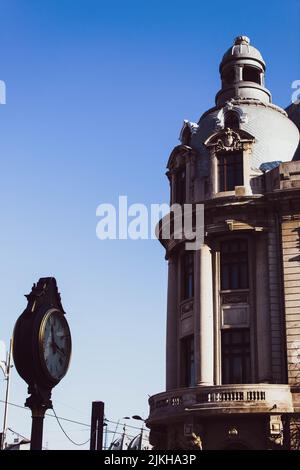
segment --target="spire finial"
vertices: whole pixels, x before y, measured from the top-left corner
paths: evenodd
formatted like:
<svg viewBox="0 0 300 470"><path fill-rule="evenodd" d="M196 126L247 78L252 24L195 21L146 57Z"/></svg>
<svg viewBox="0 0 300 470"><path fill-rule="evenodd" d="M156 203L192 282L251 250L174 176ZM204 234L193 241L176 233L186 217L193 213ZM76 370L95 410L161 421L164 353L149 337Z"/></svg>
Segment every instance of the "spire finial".
<svg viewBox="0 0 300 470"><path fill-rule="evenodd" d="M246 36L239 36L235 38L234 45L238 45L243 44L250 45L250 38Z"/></svg>

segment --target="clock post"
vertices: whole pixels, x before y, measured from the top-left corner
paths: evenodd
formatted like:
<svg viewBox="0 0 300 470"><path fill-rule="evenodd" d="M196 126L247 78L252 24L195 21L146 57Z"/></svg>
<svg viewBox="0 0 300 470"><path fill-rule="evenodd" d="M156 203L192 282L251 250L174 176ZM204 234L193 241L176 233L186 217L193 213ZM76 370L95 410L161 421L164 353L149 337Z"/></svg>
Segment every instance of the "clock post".
<svg viewBox="0 0 300 470"><path fill-rule="evenodd" d="M53 388L57 385L67 372L71 355L71 336L70 331L61 302L61 298L57 288L56 278L40 278L38 283L33 285L31 292L26 296L28 303L26 308L17 321L14 329L13 340L13 355L16 368L19 374L28 385L28 391L30 395L25 402L25 406L29 407L32 413L31 450L42 450L42 445L44 416L47 409L52 408L51 394Z"/></svg>
<svg viewBox="0 0 300 470"><path fill-rule="evenodd" d="M34 390L30 396L26 399L25 406L31 409L32 415L32 422L31 435L30 450L42 450L43 430L43 426L45 413L47 410L52 408L51 394L51 390L46 392L46 395L40 390Z"/></svg>

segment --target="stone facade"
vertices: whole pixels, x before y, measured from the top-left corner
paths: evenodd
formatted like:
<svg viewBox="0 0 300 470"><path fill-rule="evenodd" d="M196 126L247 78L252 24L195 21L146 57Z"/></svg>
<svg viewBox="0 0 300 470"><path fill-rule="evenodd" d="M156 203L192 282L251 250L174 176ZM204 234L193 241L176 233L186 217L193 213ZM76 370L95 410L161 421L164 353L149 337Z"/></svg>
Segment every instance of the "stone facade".
<svg viewBox="0 0 300 470"><path fill-rule="evenodd" d="M157 449L281 449L299 448L300 410L300 161L292 160L299 143L299 131L285 111L271 103L271 95L264 85L265 64L259 52L251 46L248 38L241 36L223 57L220 68L222 87L216 98L216 107L205 113L197 124L185 121L180 136L181 144L174 149L168 161L168 176L171 188L171 203L184 204L203 204L205 211L204 242L197 251L186 251L184 239L176 239L172 233L169 239L161 237L168 218L163 218L158 227L159 238L165 249L168 262L168 295L166 361L166 391L149 398L150 412L148 422L151 444ZM262 151L272 147L272 155L265 150L265 159ZM275 148L270 127L276 141Z"/></svg>

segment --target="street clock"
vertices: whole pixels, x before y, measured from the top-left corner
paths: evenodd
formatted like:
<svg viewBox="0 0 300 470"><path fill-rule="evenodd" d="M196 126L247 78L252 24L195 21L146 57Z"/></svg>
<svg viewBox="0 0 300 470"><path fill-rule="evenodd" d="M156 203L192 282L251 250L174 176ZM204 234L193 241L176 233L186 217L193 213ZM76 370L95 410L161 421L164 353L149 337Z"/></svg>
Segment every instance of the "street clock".
<svg viewBox="0 0 300 470"><path fill-rule="evenodd" d="M16 368L21 377L26 381L29 387L40 386L43 388L52 388L59 383L66 373L70 362L71 352L71 335L70 331L61 302L60 296L57 290L56 280L53 278L41 278L38 283L34 285L30 294L26 296L28 300L28 304L25 310L17 321L14 329L13 340L13 355Z"/></svg>
<svg viewBox="0 0 300 470"><path fill-rule="evenodd" d="M25 405L31 408L33 419L43 419L46 409L52 408L51 391L61 380L67 372L71 356L71 334L58 291L55 278L40 278L37 284L33 284L32 291L26 297L28 301L28 305L16 322L13 335L13 355L15 366L19 374L28 385L28 392L32 395L27 398ZM42 427L39 423L39 434L31 448L40 448L42 437ZM32 433L35 428L33 423Z"/></svg>

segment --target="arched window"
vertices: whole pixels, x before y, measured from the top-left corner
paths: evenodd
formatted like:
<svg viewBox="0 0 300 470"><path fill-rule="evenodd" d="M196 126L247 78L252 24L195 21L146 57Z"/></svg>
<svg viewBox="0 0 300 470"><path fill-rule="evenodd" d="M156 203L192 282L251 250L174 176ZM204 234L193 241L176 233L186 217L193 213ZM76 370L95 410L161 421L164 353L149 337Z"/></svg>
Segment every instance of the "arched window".
<svg viewBox="0 0 300 470"><path fill-rule="evenodd" d="M249 66L244 66L243 69L243 80L246 81L254 82L258 84L261 84L261 78L260 71L258 68Z"/></svg>
<svg viewBox="0 0 300 470"><path fill-rule="evenodd" d="M238 113L234 111L227 111L224 118L224 126L225 128L238 129L240 124L239 117Z"/></svg>

